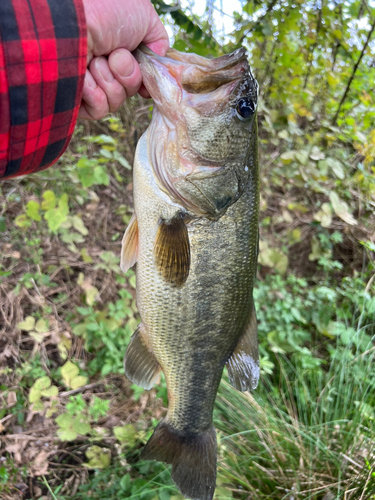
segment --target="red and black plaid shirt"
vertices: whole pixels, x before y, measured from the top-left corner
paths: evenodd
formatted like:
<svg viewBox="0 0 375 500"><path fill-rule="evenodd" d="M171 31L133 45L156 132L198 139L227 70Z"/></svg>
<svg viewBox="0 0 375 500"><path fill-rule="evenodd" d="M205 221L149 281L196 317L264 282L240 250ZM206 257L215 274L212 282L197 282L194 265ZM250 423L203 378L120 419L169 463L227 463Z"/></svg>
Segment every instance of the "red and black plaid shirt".
<svg viewBox="0 0 375 500"><path fill-rule="evenodd" d="M13 177L45 169L56 161L66 149L73 133L81 101L84 76L86 68L87 46L86 25L82 0L0 0L0 178Z"/></svg>

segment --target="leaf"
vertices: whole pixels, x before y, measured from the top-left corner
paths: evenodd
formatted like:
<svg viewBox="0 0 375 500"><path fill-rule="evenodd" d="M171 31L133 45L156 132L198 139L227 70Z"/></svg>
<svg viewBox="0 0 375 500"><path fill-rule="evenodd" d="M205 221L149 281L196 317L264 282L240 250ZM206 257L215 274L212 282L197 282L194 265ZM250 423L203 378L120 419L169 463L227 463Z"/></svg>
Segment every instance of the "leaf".
<svg viewBox="0 0 375 500"><path fill-rule="evenodd" d="M297 151L295 154L296 159L298 160L300 164L305 165L307 164L309 156L308 152L304 150L299 150L301 151Z"/></svg>
<svg viewBox="0 0 375 500"><path fill-rule="evenodd" d="M115 151L113 155L115 160L119 162L123 167L129 170L132 168L130 164L126 159L126 158L116 151Z"/></svg>
<svg viewBox="0 0 375 500"><path fill-rule="evenodd" d="M89 462L83 464L89 468L96 468L101 469L107 467L110 463L110 451L106 449L100 447L96 445L89 447L85 454L89 460Z"/></svg>
<svg viewBox="0 0 375 500"><path fill-rule="evenodd" d="M299 203L289 203L287 207L289 210L304 213L308 212L308 208L306 208L303 204Z"/></svg>
<svg viewBox="0 0 375 500"><path fill-rule="evenodd" d="M290 151L282 153L280 157L283 162L283 163L287 164L291 163L291 161L295 160L295 151Z"/></svg>
<svg viewBox="0 0 375 500"><path fill-rule="evenodd" d="M96 184L109 185L109 178L104 167L98 166L97 165L94 169L93 174Z"/></svg>
<svg viewBox="0 0 375 500"><path fill-rule="evenodd" d="M45 408L43 402L39 400L37 400L32 406L32 411L39 412L39 411L43 411Z"/></svg>
<svg viewBox="0 0 375 500"><path fill-rule="evenodd" d="M52 232L56 232L64 221L65 221L66 217L62 211L57 208L56 208L46 212L44 216L48 224L49 230Z"/></svg>
<svg viewBox="0 0 375 500"><path fill-rule="evenodd" d="M21 322L17 324L17 326L20 330L27 331L31 331L34 329L35 323L35 318L31 316L27 316L24 321Z"/></svg>
<svg viewBox="0 0 375 500"><path fill-rule="evenodd" d="M27 203L26 208L26 215L35 221L39 221L41 220L41 216L39 213L40 205L37 201L32 200Z"/></svg>
<svg viewBox="0 0 375 500"><path fill-rule="evenodd" d="M73 428L77 433L81 435L85 435L89 433L91 431L91 427L88 421L88 420L87 416L86 416L79 415L74 418L73 423Z"/></svg>
<svg viewBox="0 0 375 500"><path fill-rule="evenodd" d="M82 387L87 384L88 379L87 377L78 375L78 376L75 377L71 379L70 386L72 389L76 389Z"/></svg>
<svg viewBox="0 0 375 500"><path fill-rule="evenodd" d="M328 165L332 170L336 177L342 180L343 179L345 178L345 175L342 164L339 160L332 158L327 158L326 161Z"/></svg>
<svg viewBox="0 0 375 500"><path fill-rule="evenodd" d="M61 441L71 441L75 440L78 436L77 432L72 429L59 429L57 432L57 436L59 437Z"/></svg>
<svg viewBox="0 0 375 500"><path fill-rule="evenodd" d="M32 223L31 222L29 218L28 218L26 214L23 214L16 217L15 222L16 225L21 228L25 228L30 227Z"/></svg>
<svg viewBox="0 0 375 500"><path fill-rule="evenodd" d="M73 419L71 415L67 413L62 413L64 414L59 415L55 420L59 427L66 429L71 427L73 422Z"/></svg>
<svg viewBox="0 0 375 500"><path fill-rule="evenodd" d="M283 274L286 272L288 265L288 257L279 250L266 246L262 249L260 249L259 254L258 261L261 265L272 268L277 270Z"/></svg>
<svg viewBox="0 0 375 500"><path fill-rule="evenodd" d="M57 396L58 394L58 387L53 385L47 389L41 391L41 395L48 398Z"/></svg>
<svg viewBox="0 0 375 500"><path fill-rule="evenodd" d="M113 431L115 436L121 443L125 444L125 443L129 445L131 447L135 444L137 436L137 432L133 425L129 424L127 424L123 426L117 426L113 428Z"/></svg>
<svg viewBox="0 0 375 500"><path fill-rule="evenodd" d="M316 146L314 146L310 154L310 158L315 161L322 160L325 158L325 154Z"/></svg>
<svg viewBox="0 0 375 500"><path fill-rule="evenodd" d="M308 257L310 261L315 261L317 260L325 254L321 248L320 243L317 237L313 236L311 244L312 251L309 255Z"/></svg>
<svg viewBox="0 0 375 500"><path fill-rule="evenodd" d="M330 227L332 223L332 211L330 206L327 202L322 204L322 209L314 215L314 219L320 222L322 227Z"/></svg>
<svg viewBox="0 0 375 500"><path fill-rule="evenodd" d="M81 218L77 216L73 216L72 219L73 227L84 236L88 235L88 230L85 226Z"/></svg>
<svg viewBox="0 0 375 500"><path fill-rule="evenodd" d="M60 355L60 357L64 360L67 358L68 352L71 349L72 343L71 339L64 333L63 333L60 340L57 345Z"/></svg>
<svg viewBox="0 0 375 500"><path fill-rule="evenodd" d="M43 334L33 331L31 332L29 332L29 336L34 339L38 344L42 343L44 337Z"/></svg>
<svg viewBox="0 0 375 500"><path fill-rule="evenodd" d="M71 387L71 380L79 374L79 369L75 364L70 361L68 361L62 366L61 371L61 377L62 375L64 381L67 386Z"/></svg>
<svg viewBox="0 0 375 500"><path fill-rule="evenodd" d="M131 478L129 472L122 477L120 481L120 485L123 491L126 492L129 490L130 490L131 482Z"/></svg>
<svg viewBox="0 0 375 500"><path fill-rule="evenodd" d="M41 391L47 389L51 386L51 380L48 376L45 376L38 378L35 382L33 386L34 387Z"/></svg>
<svg viewBox="0 0 375 500"><path fill-rule="evenodd" d="M329 196L332 204L333 209L337 216L339 217L347 223L351 225L357 225L358 223L349 211L349 208L346 202L342 201L339 197L336 192L332 191Z"/></svg>
<svg viewBox="0 0 375 500"><path fill-rule="evenodd" d="M38 453L38 454L34 460L31 465L33 473L36 476L40 476L44 475L48 473L49 464L48 459L49 454L47 450L43 450Z"/></svg>
<svg viewBox="0 0 375 500"><path fill-rule="evenodd" d="M92 263L93 261L93 260L89 254L87 249L86 248L82 248L80 252L82 258L85 263Z"/></svg>
<svg viewBox="0 0 375 500"><path fill-rule="evenodd" d="M35 330L39 333L47 333L49 330L47 323L44 319L39 319L36 324L35 326Z"/></svg>
<svg viewBox="0 0 375 500"><path fill-rule="evenodd" d="M91 306L94 305L99 293L99 291L96 287L92 286L91 286L87 288L86 288L85 292L86 300L87 305Z"/></svg>
<svg viewBox="0 0 375 500"><path fill-rule="evenodd" d="M49 191L45 191L42 196L44 200L41 205L42 209L47 211L52 209L55 208L56 204L56 199L55 195L52 191L48 190Z"/></svg>
<svg viewBox="0 0 375 500"><path fill-rule="evenodd" d="M28 399L30 403L33 403L41 399L41 391L33 386L30 390Z"/></svg>

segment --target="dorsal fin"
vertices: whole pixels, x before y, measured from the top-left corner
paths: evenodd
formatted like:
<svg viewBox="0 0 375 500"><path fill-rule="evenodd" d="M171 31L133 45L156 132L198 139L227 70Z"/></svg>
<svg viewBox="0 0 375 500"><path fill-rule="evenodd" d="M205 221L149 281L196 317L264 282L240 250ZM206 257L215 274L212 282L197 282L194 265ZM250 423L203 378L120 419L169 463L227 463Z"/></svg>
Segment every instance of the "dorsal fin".
<svg viewBox="0 0 375 500"><path fill-rule="evenodd" d="M233 353L226 364L228 372L229 381L233 387L240 391L252 390L256 388L258 383L260 373L259 362L259 355L257 331L257 322L255 309L253 305L253 309L248 324Z"/></svg>
<svg viewBox="0 0 375 500"><path fill-rule="evenodd" d="M190 267L190 246L188 232L185 223L182 218L181 214L177 214L174 218L168 221L164 220L160 220L155 242L154 253L156 265L161 276L168 282L177 286L182 286L188 278Z"/></svg>
<svg viewBox="0 0 375 500"><path fill-rule="evenodd" d="M122 242L121 256L121 260L120 267L125 274L131 266L132 267L136 262L138 257L138 224L136 215L134 213L125 232Z"/></svg>

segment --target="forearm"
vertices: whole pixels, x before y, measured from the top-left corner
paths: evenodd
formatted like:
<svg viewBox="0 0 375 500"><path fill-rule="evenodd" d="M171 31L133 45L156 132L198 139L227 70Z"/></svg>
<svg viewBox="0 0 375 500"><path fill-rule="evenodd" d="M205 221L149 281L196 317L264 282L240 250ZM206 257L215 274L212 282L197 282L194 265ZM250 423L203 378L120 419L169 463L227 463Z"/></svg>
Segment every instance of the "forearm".
<svg viewBox="0 0 375 500"><path fill-rule="evenodd" d="M67 147L73 132L81 102L83 83L87 61L87 43L85 17L81 0L31 0L27 3L22 0L0 0L0 177L4 178L33 172L46 168L55 162Z"/></svg>

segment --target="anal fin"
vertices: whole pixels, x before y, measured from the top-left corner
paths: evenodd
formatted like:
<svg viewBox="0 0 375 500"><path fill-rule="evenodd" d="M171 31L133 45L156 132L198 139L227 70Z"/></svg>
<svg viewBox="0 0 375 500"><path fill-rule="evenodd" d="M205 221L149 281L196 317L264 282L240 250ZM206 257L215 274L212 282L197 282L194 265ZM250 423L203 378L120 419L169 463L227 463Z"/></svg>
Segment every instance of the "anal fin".
<svg viewBox="0 0 375 500"><path fill-rule="evenodd" d="M127 348L124 360L124 368L126 377L137 385L145 389L150 390L153 386L157 379L161 370L160 366L154 355L147 346L147 342L145 340L145 335L142 330L142 324L140 324L132 336L129 344Z"/></svg>
<svg viewBox="0 0 375 500"><path fill-rule="evenodd" d="M228 373L229 381L233 387L240 391L254 390L258 384L260 374L258 341L257 330L257 322L255 309L253 305L252 314L244 333L240 339L232 355L226 363Z"/></svg>
<svg viewBox="0 0 375 500"><path fill-rule="evenodd" d="M184 221L181 214L178 214L169 221L165 220L160 221L155 243L154 252L156 265L161 276L169 283L176 286L182 286L188 278L190 267L190 246L188 232Z"/></svg>
<svg viewBox="0 0 375 500"><path fill-rule="evenodd" d="M134 213L125 232L122 242L121 256L121 260L120 267L125 274L131 266L132 267L136 262L138 257L138 224L137 219L135 213Z"/></svg>

